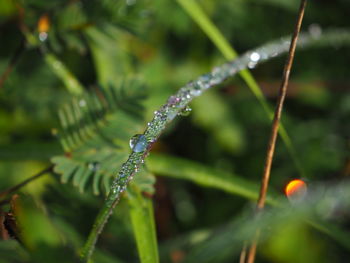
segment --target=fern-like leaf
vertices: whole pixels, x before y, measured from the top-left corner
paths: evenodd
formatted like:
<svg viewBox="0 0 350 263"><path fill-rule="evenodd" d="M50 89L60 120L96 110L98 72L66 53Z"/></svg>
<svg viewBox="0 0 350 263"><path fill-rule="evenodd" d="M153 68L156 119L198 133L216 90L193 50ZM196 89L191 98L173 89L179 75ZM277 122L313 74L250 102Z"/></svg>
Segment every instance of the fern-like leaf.
<svg viewBox="0 0 350 263"><path fill-rule="evenodd" d="M142 103L146 95L144 86L135 80L124 81L117 86L110 85L107 87L96 87L93 92L87 93L78 98L74 98L71 102L63 106L59 112L59 116L62 128L59 133L60 140L66 153L65 155L52 157L52 161L55 165L55 171L60 174L62 183L70 182L82 192L89 186L92 190L94 194L99 194L102 187L106 193L109 191L111 180L114 173L128 157L130 150L128 142L131 137L142 129L143 125L143 118L140 114L143 108ZM140 188L146 192L153 193L153 188L154 178L145 171L144 171L138 180Z"/></svg>

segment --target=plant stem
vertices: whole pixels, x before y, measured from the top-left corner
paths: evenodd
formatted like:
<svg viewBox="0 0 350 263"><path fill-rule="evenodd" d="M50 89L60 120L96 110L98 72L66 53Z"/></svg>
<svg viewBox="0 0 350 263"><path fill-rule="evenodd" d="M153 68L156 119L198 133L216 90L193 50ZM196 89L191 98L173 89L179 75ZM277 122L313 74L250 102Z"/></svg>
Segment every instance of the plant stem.
<svg viewBox="0 0 350 263"><path fill-rule="evenodd" d="M8 65L3 73L1 74L0 79L0 90L3 86L3 85L13 70L15 66L19 60L25 49L25 41L23 38L20 42L20 44L16 50L8 64Z"/></svg>
<svg viewBox="0 0 350 263"><path fill-rule="evenodd" d="M253 62L258 63L266 61L271 58L282 54L288 51L290 42L285 37L281 40L269 43L252 51L247 52L235 60L224 64L219 67L214 68L212 72L201 76L196 80L179 89L177 93L169 97L168 101L155 113L153 120L149 123L141 137L147 141L144 143L145 147L141 152L137 152L133 151L126 162L122 165L112 184L109 194L98 216L81 253L81 260L86 263L92 254L97 239L120 197L131 180L149 153L153 144L154 144L170 122L196 97L200 96L204 91L220 83L244 69L252 62L251 56L254 52L260 54L260 59ZM325 34L321 37L316 38L304 33L299 42L304 47L327 40L329 36ZM336 42L341 43L350 41L348 32L341 31L336 33L336 37L333 36Z"/></svg>
<svg viewBox="0 0 350 263"><path fill-rule="evenodd" d="M261 185L259 196L257 204L257 208L258 212L264 208L267 192L275 148L278 131L279 126L284 103L287 91L290 74L294 58L295 51L300 30L305 10L307 0L301 0L297 21L295 27L290 46L288 57L284 68L282 81L274 115L271 132L266 155L266 159L264 169ZM258 230L255 237L249 250L247 262L249 263L253 263L255 259L256 250L259 233L259 230Z"/></svg>
<svg viewBox="0 0 350 263"><path fill-rule="evenodd" d="M22 187L44 175L53 171L53 165L50 166L44 169L36 174L32 176L20 183L1 192L0 194L0 198L4 197L9 194L15 192Z"/></svg>

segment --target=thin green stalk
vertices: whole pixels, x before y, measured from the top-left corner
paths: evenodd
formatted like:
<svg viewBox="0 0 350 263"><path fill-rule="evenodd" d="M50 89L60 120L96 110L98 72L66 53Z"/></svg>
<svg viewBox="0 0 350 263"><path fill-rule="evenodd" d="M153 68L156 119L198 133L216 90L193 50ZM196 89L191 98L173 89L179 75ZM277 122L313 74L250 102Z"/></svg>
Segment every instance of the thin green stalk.
<svg viewBox="0 0 350 263"><path fill-rule="evenodd" d="M62 81L69 92L74 95L80 95L83 93L84 89L83 87L77 79L67 68L53 53L45 53L44 56L46 63L50 66L52 70Z"/></svg>
<svg viewBox="0 0 350 263"><path fill-rule="evenodd" d="M227 60L232 60L237 57L237 53L234 49L215 25L209 18L195 0L176 0L205 33ZM267 114L270 120L274 119L273 118L273 112L269 106L259 86L252 75L249 70L246 69L239 72L239 74L246 83L259 102L262 106L264 110ZM305 177L305 172L297 155L290 138L286 130L282 124L280 126L279 133L287 148L298 170L302 177Z"/></svg>
<svg viewBox="0 0 350 263"><path fill-rule="evenodd" d="M157 140L167 126L177 115L181 115L182 112L186 112L186 108L193 99L199 96L208 89L223 82L228 78L233 76L248 66L252 61L251 56L253 53L259 54L259 59L253 62L260 63L287 52L289 47L289 38L284 38L276 42L272 42L254 50L246 53L237 59L215 68L209 73L201 76L196 80L179 89L177 93L169 97L168 101L155 112L153 120L149 123L143 134L138 136L135 140L135 145L127 161L122 165L113 182L108 196L96 219L94 226L82 251L81 258L82 262L87 262L92 254L98 237L119 199L121 195L125 190L129 182L137 172L144 162L150 151L152 146ZM349 43L349 32L345 31L339 31L334 33L324 34L316 38L306 34L300 35L299 44L304 48L313 44L319 43L324 44L331 38L334 40L333 44L338 43Z"/></svg>
<svg viewBox="0 0 350 263"><path fill-rule="evenodd" d="M138 254L140 258L140 263L159 263L158 247L157 242L155 220L154 220L152 199L149 197L143 196L141 191L137 188L135 184L130 184L130 186L128 189L128 198L129 208L133 230L138 250Z"/></svg>
<svg viewBox="0 0 350 263"><path fill-rule="evenodd" d="M84 88L77 78L72 74L62 61L57 58L52 52L48 52L46 45L45 47L45 42L40 41L37 36L36 36L28 30L22 32L28 45L33 48L38 48L42 51L45 61L49 66L52 70L55 75L64 83L67 90L73 95L77 96L83 94Z"/></svg>
<svg viewBox="0 0 350 263"><path fill-rule="evenodd" d="M99 212L97 216L93 226L89 234L87 241L86 241L84 246L82 249L80 254L81 262L89 262L89 260L92 255L95 245L97 241L97 238L101 233L107 221L113 210L119 199L119 198L114 200L114 202L110 202L108 197L103 206Z"/></svg>

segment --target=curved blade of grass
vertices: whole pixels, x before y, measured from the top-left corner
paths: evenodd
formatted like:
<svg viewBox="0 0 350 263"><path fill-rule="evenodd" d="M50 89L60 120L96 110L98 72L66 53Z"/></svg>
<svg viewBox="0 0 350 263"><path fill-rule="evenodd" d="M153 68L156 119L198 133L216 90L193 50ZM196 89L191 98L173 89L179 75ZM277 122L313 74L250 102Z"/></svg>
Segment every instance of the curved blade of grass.
<svg viewBox="0 0 350 263"><path fill-rule="evenodd" d="M259 62L264 62L271 58L286 52L289 46L289 42L283 39L276 42L272 42L246 53L236 60L216 68L211 73L200 76L195 82L191 82L179 89L177 93L168 99L176 97L181 99L176 102L168 101L156 111L154 117L147 127L142 135L147 138L146 146L142 152L138 152L132 151L128 158L114 178L111 188L102 208L97 216L91 231L81 251L80 258L82 262L88 262L94 250L99 235L102 231L121 195L124 191L133 177L138 171L138 169L144 161L151 149L152 144L154 144L167 126L174 118L181 111L195 98L201 95L202 92L220 83L226 79L235 75L240 70L247 67L250 61L250 56L251 52L263 53L264 57ZM300 46L306 47L316 43L323 44L329 44L331 40L333 43L342 44L349 43L349 32L346 30L337 30L336 32L326 33L320 37L314 38L307 34L301 35L299 40ZM200 92L198 93L198 87Z"/></svg>
<svg viewBox="0 0 350 263"><path fill-rule="evenodd" d="M148 169L153 173L180 179L188 180L202 186L214 188L249 199L256 200L258 196L258 192L259 186L256 184L242 178L242 177L226 172L211 168L196 162L180 158L162 154L162 155L152 153L148 158L147 165ZM277 197L268 196L268 203L275 205L278 205Z"/></svg>
<svg viewBox="0 0 350 263"><path fill-rule="evenodd" d="M50 53L46 53L44 57L46 62L50 67L55 74L60 78L69 92L74 95L80 95L83 93L84 89L83 87L77 79L67 68L54 54Z"/></svg>
<svg viewBox="0 0 350 263"><path fill-rule="evenodd" d="M130 212L131 220L133 228L135 238L141 263L158 263L159 261L157 241L156 234L155 223L153 214L153 210L152 199L147 197L143 196L141 191L135 184L131 183L128 189L128 200Z"/></svg>
<svg viewBox="0 0 350 263"><path fill-rule="evenodd" d="M23 35L24 35L27 42L30 47L39 47L43 53L46 64L50 67L52 71L64 84L69 93L73 95L80 95L84 92L84 88L77 78L72 74L66 66L56 55L51 52L48 52L42 42L33 34L28 31L22 31Z"/></svg>
<svg viewBox="0 0 350 263"><path fill-rule="evenodd" d="M227 60L231 60L237 57L239 55L237 53L222 34L205 13L195 0L176 0L180 5L198 25L215 45ZM244 80L267 114L270 120L274 119L273 118L273 113L266 100L262 92L254 78L248 70L243 70L239 72L239 74L243 80ZM301 163L298 158L289 136L283 125L281 124L279 129L279 133L287 148L301 176L305 177L305 173L302 167Z"/></svg>

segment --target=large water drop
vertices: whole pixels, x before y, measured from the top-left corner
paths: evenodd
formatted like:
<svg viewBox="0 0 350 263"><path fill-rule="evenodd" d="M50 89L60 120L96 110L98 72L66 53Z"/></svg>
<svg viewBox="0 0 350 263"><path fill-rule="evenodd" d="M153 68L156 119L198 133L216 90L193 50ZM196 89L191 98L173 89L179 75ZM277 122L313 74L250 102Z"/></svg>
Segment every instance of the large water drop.
<svg viewBox="0 0 350 263"><path fill-rule="evenodd" d="M135 152L142 152L146 150L147 146L147 140L145 136L140 134L136 134L130 139L129 144L131 149Z"/></svg>
<svg viewBox="0 0 350 263"><path fill-rule="evenodd" d="M203 89L208 89L210 86L211 74L207 74L200 76L197 82L198 85Z"/></svg>
<svg viewBox="0 0 350 263"><path fill-rule="evenodd" d="M259 61L261 56L260 55L259 53L255 52L253 52L252 54L251 52L250 59L252 62L258 62Z"/></svg>

